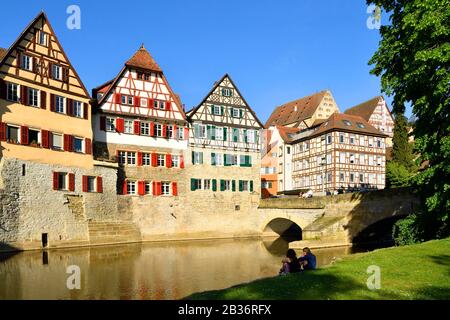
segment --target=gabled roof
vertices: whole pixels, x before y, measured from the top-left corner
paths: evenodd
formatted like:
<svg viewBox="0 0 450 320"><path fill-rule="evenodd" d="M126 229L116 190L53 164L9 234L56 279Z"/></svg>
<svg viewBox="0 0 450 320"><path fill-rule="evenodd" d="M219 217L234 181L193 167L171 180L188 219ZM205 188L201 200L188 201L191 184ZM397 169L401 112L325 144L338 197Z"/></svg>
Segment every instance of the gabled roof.
<svg viewBox="0 0 450 320"><path fill-rule="evenodd" d="M256 121L261 127L262 128L264 128L264 126L257 116L256 114L249 105L228 73L226 73L219 81L215 82L214 86L212 88L204 98L197 106L186 112L188 115L189 120L207 100L208 98L216 89L223 81L226 77L229 79L234 88L242 99L244 103L247 108L251 113Z"/></svg>
<svg viewBox="0 0 450 320"><path fill-rule="evenodd" d="M125 63L126 66L139 68L151 71L160 72L162 72L162 70L147 50L144 46L143 44L142 44L138 51Z"/></svg>
<svg viewBox="0 0 450 320"><path fill-rule="evenodd" d="M389 136L378 130L362 117L358 116L349 115L340 113L333 113L327 120L321 124L306 130L301 131L298 136L292 137L293 141L297 140L302 140L307 137L309 138L320 135L327 132L339 130L339 131L363 134L382 137L387 137ZM343 121L348 121L349 125L348 125Z"/></svg>
<svg viewBox="0 0 450 320"><path fill-rule="evenodd" d="M350 108L345 111L344 113L350 115L354 115L363 117L365 120L369 121L370 118L377 106L380 100L381 99L385 99L381 96L377 96L369 100L357 105Z"/></svg>
<svg viewBox="0 0 450 320"><path fill-rule="evenodd" d="M38 21L42 19L47 23L51 33L52 33L55 38L55 40L60 49L63 56L72 71L79 82L82 88L86 95L86 96L90 98L90 96L86 88L80 78L76 70L71 63L66 54L63 47L59 41L59 40L47 16L44 11L41 11L28 25L22 32L19 36L2 57L0 52L0 65L4 63L7 58L13 51L16 47L30 31L30 30Z"/></svg>
<svg viewBox="0 0 450 320"><path fill-rule="evenodd" d="M294 123L298 124L302 121L312 116L316 110L326 94L327 90L324 90L308 96L289 102L277 107L273 112L269 118L266 123L266 128L272 125L276 125L285 126Z"/></svg>

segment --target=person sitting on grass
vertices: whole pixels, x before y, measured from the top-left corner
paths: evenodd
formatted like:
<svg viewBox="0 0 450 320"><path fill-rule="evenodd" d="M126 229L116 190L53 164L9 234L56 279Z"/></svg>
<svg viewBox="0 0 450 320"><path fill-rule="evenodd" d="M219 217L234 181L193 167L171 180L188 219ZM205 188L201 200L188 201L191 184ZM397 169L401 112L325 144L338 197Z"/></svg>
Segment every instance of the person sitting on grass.
<svg viewBox="0 0 450 320"><path fill-rule="evenodd" d="M300 265L295 250L291 249L289 249L286 254L286 259L285 257L282 261L283 265L279 272L279 275L286 275L290 273L295 273L300 271Z"/></svg>
<svg viewBox="0 0 450 320"><path fill-rule="evenodd" d="M300 265L303 271L304 270L312 270L316 269L316 257L311 251L308 247L304 247L306 248L303 248L303 256L298 259Z"/></svg>

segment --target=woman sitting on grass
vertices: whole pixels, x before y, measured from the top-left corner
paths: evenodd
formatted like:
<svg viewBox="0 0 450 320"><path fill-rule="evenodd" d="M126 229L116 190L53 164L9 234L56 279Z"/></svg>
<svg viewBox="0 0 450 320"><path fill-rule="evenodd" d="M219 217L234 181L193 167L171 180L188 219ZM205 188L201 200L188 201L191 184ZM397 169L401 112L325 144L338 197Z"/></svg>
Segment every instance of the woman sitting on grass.
<svg viewBox="0 0 450 320"><path fill-rule="evenodd" d="M316 269L316 257L311 251L308 247L304 247L306 248L303 248L303 256L298 259L299 263L300 267L301 265L302 270L312 270Z"/></svg>
<svg viewBox="0 0 450 320"><path fill-rule="evenodd" d="M286 254L286 259L285 257L282 261L283 265L279 272L279 275L285 275L291 273L295 273L300 271L300 266L299 261L296 255L296 253L293 249L289 249Z"/></svg>

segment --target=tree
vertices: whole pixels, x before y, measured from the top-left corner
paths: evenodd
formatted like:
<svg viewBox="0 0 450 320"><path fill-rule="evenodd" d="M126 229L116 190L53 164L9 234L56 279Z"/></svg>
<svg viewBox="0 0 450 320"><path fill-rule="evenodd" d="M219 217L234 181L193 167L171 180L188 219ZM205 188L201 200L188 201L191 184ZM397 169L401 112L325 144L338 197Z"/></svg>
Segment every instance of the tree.
<svg viewBox="0 0 450 320"><path fill-rule="evenodd" d="M379 47L369 63L374 66L371 73L381 77L382 91L393 98L393 110L395 114L404 113L406 104L411 103L413 113L416 119L413 133L415 137L415 150L423 160L429 160L429 166L415 176L414 180L424 201L426 220L435 222L436 227L434 231L425 235L426 239L434 237L444 237L450 234L449 212L450 206L450 94L449 86L450 80L450 0L367 0L367 4L374 4L384 9L389 16L390 24L380 27L381 40Z"/></svg>
<svg viewBox="0 0 450 320"><path fill-rule="evenodd" d="M394 127L393 145L392 156L392 160L407 169L411 173L416 172L416 167L414 161L413 147L409 141L408 132L408 122L406 118L402 113L397 113L399 114L395 114Z"/></svg>
<svg viewBox="0 0 450 320"><path fill-rule="evenodd" d="M394 187L403 187L410 186L413 174L403 165L393 161L389 161L386 165L386 177L387 187L391 188Z"/></svg>

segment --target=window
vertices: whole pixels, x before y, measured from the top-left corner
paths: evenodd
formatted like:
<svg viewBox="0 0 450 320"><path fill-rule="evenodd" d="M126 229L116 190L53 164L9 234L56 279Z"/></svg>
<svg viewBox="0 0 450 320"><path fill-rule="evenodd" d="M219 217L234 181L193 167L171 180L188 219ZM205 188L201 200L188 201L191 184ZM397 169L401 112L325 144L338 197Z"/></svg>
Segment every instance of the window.
<svg viewBox="0 0 450 320"><path fill-rule="evenodd" d="M65 113L64 104L64 102L65 98L60 96L55 96L55 111L59 113Z"/></svg>
<svg viewBox="0 0 450 320"><path fill-rule="evenodd" d="M309 150L309 142L305 142L304 148L305 150Z"/></svg>
<svg viewBox="0 0 450 320"><path fill-rule="evenodd" d="M249 191L249 181L243 180L245 181L241 181L241 190L239 191Z"/></svg>
<svg viewBox="0 0 450 320"><path fill-rule="evenodd" d="M74 100L73 103L73 115L76 117L82 118L83 116L83 109L82 111L83 106L82 102Z"/></svg>
<svg viewBox="0 0 450 320"><path fill-rule="evenodd" d="M346 156L345 152L340 152L340 163L345 163L346 161Z"/></svg>
<svg viewBox="0 0 450 320"><path fill-rule="evenodd" d="M350 138L350 144L355 144L355 137L351 135Z"/></svg>
<svg viewBox="0 0 450 320"><path fill-rule="evenodd" d="M364 146L365 144L365 136L360 136L359 138L360 146Z"/></svg>
<svg viewBox="0 0 450 320"><path fill-rule="evenodd" d="M318 175L317 174L316 179L317 184L322 184L322 175Z"/></svg>
<svg viewBox="0 0 450 320"><path fill-rule="evenodd" d="M30 88L28 88L28 103L30 106L39 107L39 90L34 89Z"/></svg>
<svg viewBox="0 0 450 320"><path fill-rule="evenodd" d="M222 95L226 97L230 97L234 94L233 93L232 89L226 88L222 88Z"/></svg>
<svg viewBox="0 0 450 320"><path fill-rule="evenodd" d="M230 191L231 189L231 180L224 180L224 191Z"/></svg>
<svg viewBox="0 0 450 320"><path fill-rule="evenodd" d="M179 156L177 155L172 155L171 158L172 162L172 166L176 168L180 166Z"/></svg>
<svg viewBox="0 0 450 320"><path fill-rule="evenodd" d="M198 164L202 164L203 162L203 153L201 152L195 152L194 150L193 154L193 158L192 161L194 165Z"/></svg>
<svg viewBox="0 0 450 320"><path fill-rule="evenodd" d="M350 164L354 164L355 162L355 155L354 154L350 154Z"/></svg>
<svg viewBox="0 0 450 320"><path fill-rule="evenodd" d="M184 128L182 127L177 127L177 137L179 140L183 140L184 138Z"/></svg>
<svg viewBox="0 0 450 320"><path fill-rule="evenodd" d="M351 126L352 124L350 121L346 120L342 120L343 123L347 126Z"/></svg>
<svg viewBox="0 0 450 320"><path fill-rule="evenodd" d="M359 181L360 183L364 183L364 174L361 174L360 172L359 177Z"/></svg>
<svg viewBox="0 0 450 320"><path fill-rule="evenodd" d="M210 190L211 188L211 180L209 179L204 179L203 184L203 189L206 190Z"/></svg>
<svg viewBox="0 0 450 320"><path fill-rule="evenodd" d="M136 165L136 153L134 152L127 152L127 160L126 164L129 165Z"/></svg>
<svg viewBox="0 0 450 320"><path fill-rule="evenodd" d="M52 133L52 145L53 149L58 150L62 150L63 148L63 142L62 135L60 134Z"/></svg>
<svg viewBox="0 0 450 320"><path fill-rule="evenodd" d="M288 145L286 151L289 156L291 152L291 149Z"/></svg>
<svg viewBox="0 0 450 320"><path fill-rule="evenodd" d="M218 153L212 153L211 156L211 165L218 166L224 165L223 164L223 155Z"/></svg>
<svg viewBox="0 0 450 320"><path fill-rule="evenodd" d="M134 124L132 120L124 120L124 133L129 134L133 134L134 132Z"/></svg>
<svg viewBox="0 0 450 320"><path fill-rule="evenodd" d="M29 129L28 136L30 146L31 145L38 145L39 143L39 135L40 131L39 130Z"/></svg>
<svg viewBox="0 0 450 320"><path fill-rule="evenodd" d="M148 105L148 100L145 98L140 98L140 106L143 107L147 107Z"/></svg>
<svg viewBox="0 0 450 320"><path fill-rule="evenodd" d="M60 66L53 64L52 67L52 78L56 80L62 80L62 70L61 66Z"/></svg>
<svg viewBox="0 0 450 320"><path fill-rule="evenodd" d="M272 182L267 181L263 181L261 184L261 187L265 189L272 188Z"/></svg>
<svg viewBox="0 0 450 320"><path fill-rule="evenodd" d="M332 162L332 154L327 154L326 158L327 164L331 164Z"/></svg>
<svg viewBox="0 0 450 320"><path fill-rule="evenodd" d="M201 190L202 188L202 180L200 179L191 179L192 187L193 190Z"/></svg>
<svg viewBox="0 0 450 320"><path fill-rule="evenodd" d="M380 148L382 147L382 140L381 139L377 139L377 147Z"/></svg>
<svg viewBox="0 0 450 320"><path fill-rule="evenodd" d="M25 70L32 71L32 59L31 57L26 55L22 55L21 67Z"/></svg>
<svg viewBox="0 0 450 320"><path fill-rule="evenodd" d="M327 135L326 139L326 143L329 144L333 143L332 142L332 136L331 135Z"/></svg>
<svg viewBox="0 0 450 320"><path fill-rule="evenodd" d="M58 190L68 190L67 183L67 179L68 175L67 173L59 172L58 175Z"/></svg>
<svg viewBox="0 0 450 320"><path fill-rule="evenodd" d="M155 127L154 132L155 137L162 137L162 125L157 123L155 123Z"/></svg>
<svg viewBox="0 0 450 320"><path fill-rule="evenodd" d="M332 182L333 174L331 173L327 173L327 182L330 183Z"/></svg>
<svg viewBox="0 0 450 320"><path fill-rule="evenodd" d="M350 173L350 182L352 182L353 183L355 179L354 173Z"/></svg>
<svg viewBox="0 0 450 320"><path fill-rule="evenodd" d="M126 152L122 151L119 151L118 153L118 157L117 162L122 165L126 164Z"/></svg>
<svg viewBox="0 0 450 320"><path fill-rule="evenodd" d="M154 100L154 108L157 109L165 110L165 102L163 101L158 100Z"/></svg>
<svg viewBox="0 0 450 320"><path fill-rule="evenodd" d="M7 128L7 138L8 142L13 143L19 144L19 128L17 127L12 126L8 125Z"/></svg>
<svg viewBox="0 0 450 320"><path fill-rule="evenodd" d="M205 125L199 125L200 134L200 138L207 138L207 126Z"/></svg>
<svg viewBox="0 0 450 320"><path fill-rule="evenodd" d="M221 107L216 105L214 105L212 106L213 112L213 114L216 115L221 115Z"/></svg>
<svg viewBox="0 0 450 320"><path fill-rule="evenodd" d="M134 181L127 181L127 194L132 195L136 195L136 182Z"/></svg>
<svg viewBox="0 0 450 320"><path fill-rule="evenodd" d="M215 130L215 139L221 141L223 140L223 128L221 127L216 127Z"/></svg>
<svg viewBox="0 0 450 320"><path fill-rule="evenodd" d="M339 137L339 143L344 143L344 134L340 134Z"/></svg>
<svg viewBox="0 0 450 320"><path fill-rule="evenodd" d="M381 156L377 156L377 166L381 166L382 162L382 160Z"/></svg>
<svg viewBox="0 0 450 320"><path fill-rule="evenodd" d="M255 143L255 138L256 132L253 130L247 130L247 142L250 143Z"/></svg>
<svg viewBox="0 0 450 320"><path fill-rule="evenodd" d="M142 156L142 165L145 166L150 166L151 164L151 154L149 153L143 153Z"/></svg>
<svg viewBox="0 0 450 320"><path fill-rule="evenodd" d="M372 166L374 165L374 157L371 155L369 155L369 165Z"/></svg>
<svg viewBox="0 0 450 320"><path fill-rule="evenodd" d="M162 182L161 185L161 189L162 195L168 195L172 194L170 192L170 182Z"/></svg>
<svg viewBox="0 0 450 320"><path fill-rule="evenodd" d="M340 172L339 174L339 178L340 182L344 182L345 181L345 177L344 173Z"/></svg>
<svg viewBox="0 0 450 320"><path fill-rule="evenodd" d="M150 195L152 193L151 190L151 183L147 181L145 183L145 193L146 195Z"/></svg>
<svg viewBox="0 0 450 320"><path fill-rule="evenodd" d="M74 137L73 142L73 148L74 152L77 152L82 153L83 151L83 140L82 138L78 138Z"/></svg>
<svg viewBox="0 0 450 320"><path fill-rule="evenodd" d="M15 102L17 102L19 101L18 92L18 85L13 83L8 83L7 86L7 100Z"/></svg>
<svg viewBox="0 0 450 320"><path fill-rule="evenodd" d="M360 154L360 164L365 165L366 163L366 155L364 154Z"/></svg>
<svg viewBox="0 0 450 320"><path fill-rule="evenodd" d="M357 126L362 129L366 128L365 127L365 125L363 123L357 122Z"/></svg>
<svg viewBox="0 0 450 320"><path fill-rule="evenodd" d="M43 46L47 46L48 44L48 40L47 42L48 37L47 33L43 32L44 31L39 31L38 44Z"/></svg>
<svg viewBox="0 0 450 320"><path fill-rule="evenodd" d="M173 138L174 133L173 130L173 126L169 125L168 127L167 125L167 137L169 138Z"/></svg>
<svg viewBox="0 0 450 320"><path fill-rule="evenodd" d="M117 119L108 117L106 119L106 130L111 132L115 132L115 120Z"/></svg>
<svg viewBox="0 0 450 320"><path fill-rule="evenodd" d="M143 74L141 72L137 72L137 79L142 80L143 78Z"/></svg>
<svg viewBox="0 0 450 320"><path fill-rule="evenodd" d="M87 179L87 192L96 192L96 177L90 176L88 176Z"/></svg>
<svg viewBox="0 0 450 320"><path fill-rule="evenodd" d="M133 96L123 95L121 95L122 104L127 105L133 105Z"/></svg>
<svg viewBox="0 0 450 320"><path fill-rule="evenodd" d="M241 117L240 116L240 110L236 108L232 108L232 117L237 118Z"/></svg>
<svg viewBox="0 0 450 320"><path fill-rule="evenodd" d="M369 143L368 141L369 145L369 147L373 147L373 142L374 144L373 137L369 137L368 139Z"/></svg>
<svg viewBox="0 0 450 320"><path fill-rule="evenodd" d="M150 123L146 122L140 122L140 125L141 135L148 136L150 135Z"/></svg>
<svg viewBox="0 0 450 320"><path fill-rule="evenodd" d="M157 166L162 167L166 166L165 165L165 158L166 158L164 154L158 154L157 157Z"/></svg>

